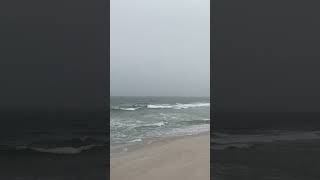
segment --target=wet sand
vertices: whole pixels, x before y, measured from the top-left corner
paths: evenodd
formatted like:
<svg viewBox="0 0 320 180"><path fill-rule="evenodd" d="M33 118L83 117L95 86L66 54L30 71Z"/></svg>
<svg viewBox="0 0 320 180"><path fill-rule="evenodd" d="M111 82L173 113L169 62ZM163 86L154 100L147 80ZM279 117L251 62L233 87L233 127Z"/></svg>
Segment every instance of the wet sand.
<svg viewBox="0 0 320 180"><path fill-rule="evenodd" d="M111 168L110 170L111 180L161 180L165 179L172 180L209 180L210 174L209 170L210 168L210 153L209 142L210 138L208 133L203 135L192 136L162 141L147 145L143 147L128 153L116 156L111 158Z"/></svg>

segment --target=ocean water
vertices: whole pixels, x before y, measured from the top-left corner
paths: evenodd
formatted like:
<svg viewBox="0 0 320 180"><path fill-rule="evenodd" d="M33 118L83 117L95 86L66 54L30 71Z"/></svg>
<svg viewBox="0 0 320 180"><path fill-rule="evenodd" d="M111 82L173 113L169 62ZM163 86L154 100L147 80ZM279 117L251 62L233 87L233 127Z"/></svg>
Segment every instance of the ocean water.
<svg viewBox="0 0 320 180"><path fill-rule="evenodd" d="M213 137L211 140L213 144L212 149L221 150L228 148L249 148L257 144L271 143L275 142L277 143L282 142L286 143L290 142L314 140L320 140L320 113L307 113L297 112L293 113L275 112L251 112L243 113L226 112L222 113L215 113L217 114L215 118L213 132Z"/></svg>
<svg viewBox="0 0 320 180"><path fill-rule="evenodd" d="M294 143L298 141L320 140L320 131L308 131L278 130L268 130L264 131L257 131L254 133L243 133L239 134L225 133L214 133L214 137L212 140L213 144L212 148L215 150L222 150L230 148L249 148L253 147L258 144L273 143L290 143L290 142Z"/></svg>
<svg viewBox="0 0 320 180"><path fill-rule="evenodd" d="M110 131L111 149L116 149L119 147L124 147L131 144L142 143L149 140L153 140L158 138L191 135L199 134L210 130L210 97L111 97L110 126Z"/></svg>
<svg viewBox="0 0 320 180"><path fill-rule="evenodd" d="M317 168L320 164L320 156L318 155L320 150L320 113L300 112L220 112L215 114L211 143L211 152L214 157L213 162L214 166L212 179L217 180L230 180L237 179L241 180L252 179L277 179L281 180L298 179L305 179L312 180L319 179L320 174Z"/></svg>
<svg viewBox="0 0 320 180"><path fill-rule="evenodd" d="M107 143L106 123L107 119L105 112L97 112L95 111L87 112L83 110L53 111L44 110L22 109L24 110L7 111L2 113L2 123L0 127L0 151L21 151L19 152L27 151L31 151L43 153L58 154L76 154L96 148L104 146L106 147Z"/></svg>
<svg viewBox="0 0 320 180"><path fill-rule="evenodd" d="M72 179L85 180L106 179L105 167L107 166L107 122L108 118L106 109L96 109L92 110L84 109L66 109L15 108L11 109L0 109L0 116L1 121L0 128L0 180L14 180L18 179L23 180L59 180Z"/></svg>

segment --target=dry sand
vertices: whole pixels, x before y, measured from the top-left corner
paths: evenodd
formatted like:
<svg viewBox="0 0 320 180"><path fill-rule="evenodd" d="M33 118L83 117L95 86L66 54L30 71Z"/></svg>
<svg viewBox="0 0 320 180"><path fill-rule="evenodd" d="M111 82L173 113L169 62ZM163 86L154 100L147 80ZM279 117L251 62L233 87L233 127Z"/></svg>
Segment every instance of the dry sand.
<svg viewBox="0 0 320 180"><path fill-rule="evenodd" d="M207 135L192 136L159 142L151 144L120 156L112 157L111 160L111 167L110 171L111 175L111 180L188 180L209 180L210 175L209 168L210 170L209 134L205 134Z"/></svg>

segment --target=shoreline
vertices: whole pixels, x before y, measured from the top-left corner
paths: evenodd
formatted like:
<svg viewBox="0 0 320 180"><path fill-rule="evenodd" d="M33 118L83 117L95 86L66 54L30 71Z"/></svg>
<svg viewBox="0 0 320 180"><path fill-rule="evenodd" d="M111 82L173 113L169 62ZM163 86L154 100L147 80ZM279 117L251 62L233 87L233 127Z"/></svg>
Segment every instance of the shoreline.
<svg viewBox="0 0 320 180"><path fill-rule="evenodd" d="M179 137L170 137L159 140L150 144L143 144L142 147L136 148L124 153L118 153L111 157L111 168L110 170L111 180L151 180L149 179L156 180L168 179L183 180L208 180L210 177L210 136L209 132L201 133L202 134Z"/></svg>
<svg viewBox="0 0 320 180"><path fill-rule="evenodd" d="M180 135L173 136L159 137L152 137L146 138L141 141L118 145L112 147L111 145L110 148L110 158L114 158L124 156L129 153L131 153L141 149L143 149L146 147L152 146L160 143L164 143L186 138L201 136L205 136L206 135L210 136L209 131L203 131L205 132L200 132L196 134Z"/></svg>

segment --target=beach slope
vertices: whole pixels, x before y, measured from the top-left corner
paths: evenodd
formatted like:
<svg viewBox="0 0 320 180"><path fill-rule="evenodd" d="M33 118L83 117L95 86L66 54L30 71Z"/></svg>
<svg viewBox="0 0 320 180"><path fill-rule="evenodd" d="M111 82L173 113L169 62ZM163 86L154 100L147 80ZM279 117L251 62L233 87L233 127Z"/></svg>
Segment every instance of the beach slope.
<svg viewBox="0 0 320 180"><path fill-rule="evenodd" d="M120 156L112 157L111 160L111 180L161 180L165 179L172 180L209 180L210 174L209 170L210 164L209 134L205 134L207 135L191 136L171 140L167 140L151 144L139 149Z"/></svg>

